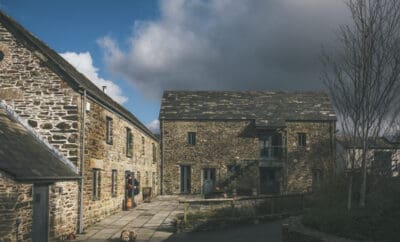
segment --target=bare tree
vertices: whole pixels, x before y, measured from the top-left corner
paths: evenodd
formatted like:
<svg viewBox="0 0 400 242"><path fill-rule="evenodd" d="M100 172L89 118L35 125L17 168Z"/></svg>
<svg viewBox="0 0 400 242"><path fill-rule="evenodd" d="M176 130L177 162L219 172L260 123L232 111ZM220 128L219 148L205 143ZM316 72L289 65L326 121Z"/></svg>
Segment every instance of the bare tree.
<svg viewBox="0 0 400 242"><path fill-rule="evenodd" d="M353 172L356 160L356 145L361 142L361 167L362 181L360 189L360 198L359 205L365 207L367 185L367 156L369 147L368 140L375 137L383 135L396 119L399 113L400 69L400 0L347 0L347 5L352 17L350 24L340 26L338 36L340 45L334 54L323 54L323 61L325 68L323 72L323 78L328 89L337 112L343 135L352 148L350 155L349 197L347 209L351 209L351 197L353 186Z"/></svg>

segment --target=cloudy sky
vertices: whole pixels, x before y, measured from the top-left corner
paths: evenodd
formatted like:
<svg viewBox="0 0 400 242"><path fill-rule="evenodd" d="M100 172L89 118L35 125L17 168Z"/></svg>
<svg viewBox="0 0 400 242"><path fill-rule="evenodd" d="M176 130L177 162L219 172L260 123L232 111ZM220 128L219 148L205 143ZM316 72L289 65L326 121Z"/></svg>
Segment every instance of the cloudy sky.
<svg viewBox="0 0 400 242"><path fill-rule="evenodd" d="M254 89L277 90L312 90L324 88L319 77L319 54L323 45L328 49L335 44L334 31L349 17L343 0L206 0L114 1L108 0L88 1L0 0L0 8L19 22L57 51L78 69L99 86L107 85L107 93L135 114L146 124L153 128L157 127L157 120L160 100L163 90L250 90Z"/></svg>

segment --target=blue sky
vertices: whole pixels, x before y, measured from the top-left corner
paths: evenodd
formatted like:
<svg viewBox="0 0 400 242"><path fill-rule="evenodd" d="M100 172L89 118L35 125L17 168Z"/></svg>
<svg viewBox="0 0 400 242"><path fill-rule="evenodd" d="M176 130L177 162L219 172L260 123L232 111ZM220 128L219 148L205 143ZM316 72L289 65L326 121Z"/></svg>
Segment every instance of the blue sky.
<svg viewBox="0 0 400 242"><path fill-rule="evenodd" d="M93 65L99 69L98 73L101 77L114 82L121 87L124 96L128 97L128 101L122 104L137 116L143 123L147 124L158 117L159 107L159 100L144 98L139 91L130 83L108 71L103 60L103 52L98 43L98 39L108 36L119 42L122 48L127 48L127 44L129 37L133 34L135 21L143 21L154 20L159 17L158 3L156 0L134 1L109 1L101 0L91 1L71 0L65 1L43 0L0 0L0 8L47 44L59 53L70 52L74 52L78 53L89 52L93 60Z"/></svg>
<svg viewBox="0 0 400 242"><path fill-rule="evenodd" d="M334 34L340 24L346 23L350 18L344 1L321 0L194 0L69 0L0 0L0 8L10 15L64 57L98 85L107 85L107 93L131 111L145 124L152 124L156 129L161 97L163 90L320 90L324 88L320 76L321 66L320 62L321 46L328 52L334 52L336 43Z"/></svg>

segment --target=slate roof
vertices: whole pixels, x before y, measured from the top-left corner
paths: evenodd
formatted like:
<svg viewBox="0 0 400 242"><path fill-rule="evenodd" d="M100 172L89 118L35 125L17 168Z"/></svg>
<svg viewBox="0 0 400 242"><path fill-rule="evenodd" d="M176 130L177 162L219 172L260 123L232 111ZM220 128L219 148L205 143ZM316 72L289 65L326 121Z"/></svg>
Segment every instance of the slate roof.
<svg viewBox="0 0 400 242"><path fill-rule="evenodd" d="M16 180L34 182L41 181L50 182L55 181L79 179L77 172L77 168L61 154L43 140L25 123L8 107L4 103L0 103L0 169L13 176Z"/></svg>
<svg viewBox="0 0 400 242"><path fill-rule="evenodd" d="M35 52L38 52L43 55L42 61L46 63L46 65L56 73L63 77L63 79L69 83L71 87L78 91L82 88L86 90L88 95L93 98L98 102L102 104L121 115L139 128L155 140L158 140L151 131L136 118L133 114L116 102L101 90L93 83L76 69L56 52L28 31L22 26L7 15L4 12L0 11L0 22L22 43L28 48Z"/></svg>
<svg viewBox="0 0 400 242"><path fill-rule="evenodd" d="M336 120L336 116L327 94L323 92L281 92L261 91L166 91L163 95L160 113L160 120L255 120L256 126L284 126L286 121L296 121L300 120L309 121L313 121Z"/></svg>

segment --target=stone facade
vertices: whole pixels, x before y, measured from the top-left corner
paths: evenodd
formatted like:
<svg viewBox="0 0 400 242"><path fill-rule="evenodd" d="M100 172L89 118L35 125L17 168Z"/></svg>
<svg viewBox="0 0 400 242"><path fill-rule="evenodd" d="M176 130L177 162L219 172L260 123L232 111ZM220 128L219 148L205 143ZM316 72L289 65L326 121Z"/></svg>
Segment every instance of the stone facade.
<svg viewBox="0 0 400 242"><path fill-rule="evenodd" d="M125 171L133 172L135 177L139 182L141 188L146 187L152 187L154 194L158 194L159 190L158 180L158 154L156 154L156 162L153 162L153 143L157 146L157 142L139 129L118 115L104 108L95 102L88 100L90 104L90 111L86 113L86 142L85 167L87 167L85 175L85 215L84 219L85 225L89 225L122 208L125 195ZM99 169L101 178L100 199L93 199L93 169ZM126 128L130 129L133 135L133 152L131 157L127 156L126 149ZM112 144L108 144L105 137L106 131L106 119L111 117L113 129ZM116 194L112 195L112 170L116 170L117 174L116 189ZM136 202L142 202L142 191L135 198ZM157 183L152 185L153 175ZM141 142L144 138L144 144Z"/></svg>
<svg viewBox="0 0 400 242"><path fill-rule="evenodd" d="M299 122L287 122L286 128L281 128L274 130L282 135L283 143L283 153L281 158L277 160L264 159L260 157L258 131L251 120L234 121L202 120L161 120L162 150L163 190L164 194L181 194L180 165L191 166L191 193L202 193L202 173L204 168L216 168L216 184L231 189L233 184L227 184L234 182L234 187L238 190L248 190L255 189L259 192L263 190L260 181L261 172L262 168L273 169L278 172L274 175L279 182L279 193L287 193L306 192L312 189L313 172L318 171L318 175L329 175L334 167L334 158L335 122L311 122L307 121ZM305 133L307 137L307 146L303 147L298 147L298 133ZM196 145L188 144L188 132L196 132ZM238 166L239 170L234 168L233 174L228 171L228 166Z"/></svg>
<svg viewBox="0 0 400 242"><path fill-rule="evenodd" d="M0 241L30 241L31 237L31 229L33 211L32 206L32 185L19 183L7 174L0 171L0 237Z"/></svg>
<svg viewBox="0 0 400 242"><path fill-rule="evenodd" d="M159 154L153 162L153 143L158 153L158 140L149 131L145 131L127 119L123 114L109 108L96 98L92 98L89 91L87 95L87 103L83 103L83 90L71 83L72 76L56 71L62 68L49 60L47 56L35 47L31 45L0 23L0 50L5 56L0 62L0 100L4 100L43 137L63 154L80 169L81 163L82 137L84 132L84 172L80 171L84 178L83 225L86 227L114 212L121 209L124 200L125 182L125 171L141 172L140 181L142 187L153 187L153 195L157 195L159 190L158 167ZM50 186L50 237L59 238L68 234L77 232L79 212L79 197L80 187L79 182L58 182ZM134 138L134 153L132 157L128 158L125 153L125 130L126 126L132 130ZM93 200L92 192L93 184L93 168L100 169L101 178L100 187L101 194L98 200ZM111 117L113 121L113 145L106 144L106 117ZM112 197L111 190L111 173L113 169L117 171L116 192ZM144 140L144 155L142 151L142 136ZM138 195L137 202L141 202L141 194ZM86 107L90 104L90 111L81 107ZM31 226L27 221L25 227ZM85 115L85 124L82 123Z"/></svg>

